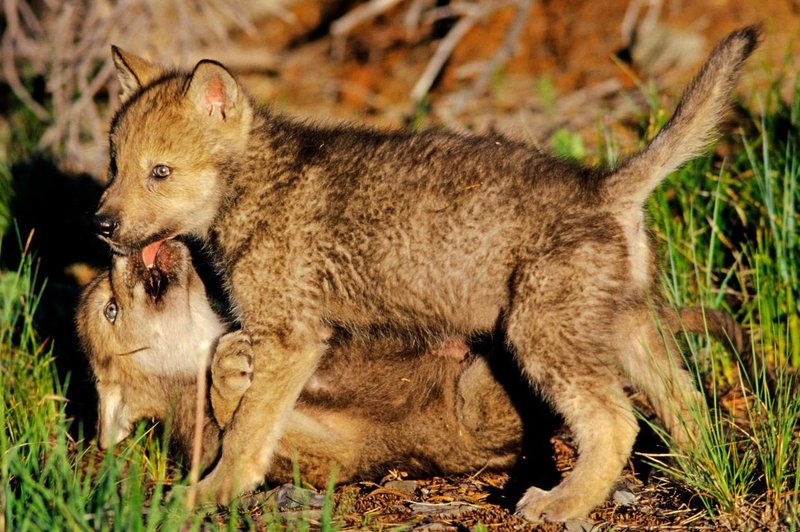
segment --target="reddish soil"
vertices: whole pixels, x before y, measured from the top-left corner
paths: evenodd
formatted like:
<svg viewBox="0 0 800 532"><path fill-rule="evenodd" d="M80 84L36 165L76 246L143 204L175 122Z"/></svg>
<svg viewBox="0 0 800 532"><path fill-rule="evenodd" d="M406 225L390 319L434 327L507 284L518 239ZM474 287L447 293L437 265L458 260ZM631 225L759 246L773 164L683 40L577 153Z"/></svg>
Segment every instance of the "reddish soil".
<svg viewBox="0 0 800 532"><path fill-rule="evenodd" d="M298 114L320 118L342 118L384 126L402 126L417 118L415 124L429 126L440 124L483 131L492 129L545 146L553 132L560 127L581 133L590 146L595 144L601 127L614 127L614 133L630 141L634 140L625 127L616 128L625 118L647 112L638 82L654 81L658 94L676 96L716 41L742 24L764 23L764 43L749 64L739 88L743 95L774 80L782 72L785 76L783 88L792 89L797 69L783 67L784 62L797 67L800 48L800 2L793 0L708 0L704 1L664 0L658 22L668 35L656 44L656 65L627 64L614 56L625 48L621 27L629 1L553 0L536 1L513 57L490 87L489 93L469 102L465 108L452 114L448 106L448 96L470 84L474 77L467 70L494 54L516 12L507 7L473 27L455 49L431 95L429 113L419 116L408 96L440 41L432 37L430 27L422 27L418 35L409 35L402 22L411 2L401 2L397 8L355 28L339 46L345 51L340 59L334 57L332 40L325 32L321 38L310 36L318 25L343 13L335 8L342 2L328 1L300 1L292 9L298 21L289 24L271 18L250 44L275 51L274 71L270 77L250 76L251 86L258 97ZM680 48L689 41L695 44L687 49Z"/></svg>

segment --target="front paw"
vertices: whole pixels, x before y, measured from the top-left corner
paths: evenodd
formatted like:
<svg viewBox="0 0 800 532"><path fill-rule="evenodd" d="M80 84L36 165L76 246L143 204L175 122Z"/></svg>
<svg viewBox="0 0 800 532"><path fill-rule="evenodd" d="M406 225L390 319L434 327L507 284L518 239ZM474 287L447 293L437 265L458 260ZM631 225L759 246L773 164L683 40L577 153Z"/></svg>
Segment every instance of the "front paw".
<svg viewBox="0 0 800 532"><path fill-rule="evenodd" d="M212 382L210 395L215 419L221 428L225 427L230 421L243 395L252 383L253 373L253 361L251 341L249 336L240 330L223 335L220 339L213 357L211 367Z"/></svg>

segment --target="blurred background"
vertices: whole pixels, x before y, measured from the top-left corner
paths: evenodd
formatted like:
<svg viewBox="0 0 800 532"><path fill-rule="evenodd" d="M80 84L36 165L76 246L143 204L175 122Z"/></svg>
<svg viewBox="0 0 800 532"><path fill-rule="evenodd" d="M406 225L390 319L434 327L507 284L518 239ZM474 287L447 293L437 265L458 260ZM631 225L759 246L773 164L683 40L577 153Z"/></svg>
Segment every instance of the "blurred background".
<svg viewBox="0 0 800 532"><path fill-rule="evenodd" d="M41 336L57 343L60 376L71 375L69 412L93 424L94 388L74 339L73 314L80 287L109 262L109 251L93 235L90 222L105 180L108 123L119 103L116 75L110 52L111 44L169 67L189 69L201 58L218 59L239 75L255 99L276 109L319 121L344 120L396 128L439 128L500 133L584 162L613 164L618 156L634 149L666 119L677 95L718 39L737 27L759 22L764 24L764 43L748 63L738 88L739 120L751 111L762 115L792 98L796 83L800 27L800 0L339 0L106 0L94 1L4 0L0 23L0 232L3 236L0 268L14 270L25 253L35 258L38 275L49 284L35 319ZM730 145L722 141L715 150L723 158Z"/></svg>
<svg viewBox="0 0 800 532"><path fill-rule="evenodd" d="M65 170L103 177L106 123L117 104L117 85L109 51L111 44L168 66L190 68L200 58L215 58L243 77L254 97L279 109L320 119L342 118L388 126L428 127L438 125L453 129L493 130L581 155L595 146L598 131L623 125L615 137L635 141L636 134L625 134L626 120L648 110L647 96L676 94L715 42L738 25L764 22L766 40L739 89L747 95L754 86L781 75L792 88L798 47L800 4L798 0L398 0L189 0L132 0L106 1L5 0L3 4L0 144L6 152L19 124L9 114L20 101L44 129L36 144Z"/></svg>
<svg viewBox="0 0 800 532"><path fill-rule="evenodd" d="M501 133L583 162L613 164L618 154L635 149L667 116L675 98L717 40L738 26L763 22L765 42L749 62L738 89L744 105L761 113L776 101L746 101L750 94L765 95L759 88L778 86L789 98L795 86L800 29L800 0L326 0L102 0L96 1L4 0L0 29L0 195L1 267L14 270L25 252L35 258L38 273L49 285L36 317L39 333L57 344L59 373L72 378L68 410L93 426L94 388L74 339L73 314L80 287L109 262L109 251L93 236L90 221L106 178L108 123L118 105L119 88L109 48L112 44L168 67L190 69L200 58L218 59L239 75L255 99L278 110L320 121L345 120L395 128L439 128Z"/></svg>

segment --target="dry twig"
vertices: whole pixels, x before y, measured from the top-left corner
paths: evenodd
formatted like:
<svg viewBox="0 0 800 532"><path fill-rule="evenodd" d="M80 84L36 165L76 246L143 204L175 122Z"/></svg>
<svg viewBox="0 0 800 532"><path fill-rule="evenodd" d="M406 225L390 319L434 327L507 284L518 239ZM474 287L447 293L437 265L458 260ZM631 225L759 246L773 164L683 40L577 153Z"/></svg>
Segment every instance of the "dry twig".
<svg viewBox="0 0 800 532"><path fill-rule="evenodd" d="M334 41L333 48L335 57L343 58L344 53L344 41L347 35L358 25L377 16L398 4L402 0L370 0L369 2L359 5L330 25L330 32Z"/></svg>
<svg viewBox="0 0 800 532"><path fill-rule="evenodd" d="M451 97L454 112L459 112L468 101L482 95L487 89L492 78L508 61L516 49L522 31L528 21L533 4L533 0L516 0L517 11L513 21L506 33L502 43L492 58L485 62L478 77L470 87Z"/></svg>
<svg viewBox="0 0 800 532"><path fill-rule="evenodd" d="M202 455L202 444L204 423L206 408L207 380L206 364L198 365L197 380L195 419L194 437L192 447L190 474L190 485L187 498L187 505L189 509L194 508L197 500L197 484L199 480L200 472L200 463Z"/></svg>
<svg viewBox="0 0 800 532"><path fill-rule="evenodd" d="M67 169L101 175L104 157L101 148L110 110L116 107L116 88L109 48L113 42L158 62L185 65L200 50L215 49L215 56L222 51L238 54L230 38L232 31L254 32L253 18L278 11L291 0L263 0L243 4L234 0L192 0L187 3L180 0L100 0L95 2L46 0L35 4L27 0L4 0L2 9L7 25L2 37L2 77L20 101L48 126L40 141L40 148L50 149ZM46 103L36 101L26 87L26 81L38 76L44 78L49 99ZM249 54L249 59L263 62L265 53L259 58Z"/></svg>
<svg viewBox="0 0 800 532"><path fill-rule="evenodd" d="M434 55L430 60L411 92L412 102L416 105L424 99L434 82L457 45L477 22L495 12L502 7L509 4L509 0L495 0L497 1L480 4L455 3L447 6L447 15L441 12L436 15L440 17L451 16L450 13L462 16L439 44ZM521 22L520 30L528 20L526 16ZM530 4L530 0L519 0L519 1ZM512 24L512 28L518 25Z"/></svg>
<svg viewBox="0 0 800 532"><path fill-rule="evenodd" d="M485 0L481 2L471 2L464 0L457 0L443 6L437 6L430 0L413 0L410 6L403 16L403 24L409 36L417 36L420 26L426 25L432 27L435 22L445 19L456 19L455 23L437 45L436 49L411 91L410 98L413 104L417 105L425 98L457 46L475 25L496 13L499 9L511 5L516 5L516 14L506 33L505 38L491 58L487 60L476 80L470 87L458 95L459 101L464 102L482 94L486 90L493 74L505 64L514 52L521 33L528 21L533 0ZM377 17L399 4L401 0L371 0L366 3L358 6L336 21L331 26L331 34L334 40L332 49L335 57L342 59L347 35L357 26Z"/></svg>

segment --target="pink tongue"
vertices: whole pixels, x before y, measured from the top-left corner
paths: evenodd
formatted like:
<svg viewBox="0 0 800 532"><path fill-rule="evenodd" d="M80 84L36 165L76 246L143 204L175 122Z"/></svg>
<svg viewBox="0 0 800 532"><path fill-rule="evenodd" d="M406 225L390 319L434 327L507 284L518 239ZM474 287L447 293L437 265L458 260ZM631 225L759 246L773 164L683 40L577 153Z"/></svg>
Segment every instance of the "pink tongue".
<svg viewBox="0 0 800 532"><path fill-rule="evenodd" d="M148 269L152 268L154 266L157 253L164 240L159 240L143 248L142 253L142 258L145 265Z"/></svg>

